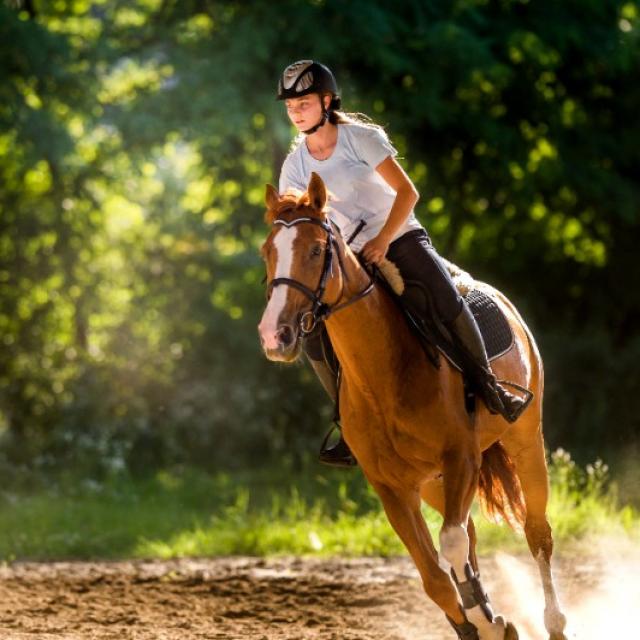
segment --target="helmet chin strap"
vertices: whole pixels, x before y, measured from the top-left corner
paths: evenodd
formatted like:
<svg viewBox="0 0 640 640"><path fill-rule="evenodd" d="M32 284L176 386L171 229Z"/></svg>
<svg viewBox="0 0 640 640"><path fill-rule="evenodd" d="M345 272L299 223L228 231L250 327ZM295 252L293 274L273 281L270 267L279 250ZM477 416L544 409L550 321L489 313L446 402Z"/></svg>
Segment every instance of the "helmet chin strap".
<svg viewBox="0 0 640 640"><path fill-rule="evenodd" d="M328 118L328 111L323 107L323 113L320 121L314 126L307 130L302 132L306 135L310 135L317 131L321 127L325 124Z"/></svg>

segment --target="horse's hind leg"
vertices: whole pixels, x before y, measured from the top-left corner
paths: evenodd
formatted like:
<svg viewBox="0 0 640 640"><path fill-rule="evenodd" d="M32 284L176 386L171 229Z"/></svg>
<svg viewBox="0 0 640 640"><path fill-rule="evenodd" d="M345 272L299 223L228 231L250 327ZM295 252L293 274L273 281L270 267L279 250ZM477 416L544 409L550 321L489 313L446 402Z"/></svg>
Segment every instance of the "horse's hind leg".
<svg viewBox="0 0 640 640"><path fill-rule="evenodd" d="M544 621L551 640L566 640L564 633L566 618L560 608L551 568L551 560L553 549L552 531L546 516L548 497L548 477L541 426L534 430L519 429L510 431L503 439L503 443L516 468L525 500L527 514L524 529L530 550L538 565L544 591L545 603ZM522 438L533 431L534 437L524 444Z"/></svg>
<svg viewBox="0 0 640 640"><path fill-rule="evenodd" d="M467 619L477 628L480 640L504 640L517 638L517 633L512 624L506 624L502 617L495 616L482 589L479 579L470 562L470 540L466 525L469 519L469 511L477 489L481 457L478 450L468 452L454 450L447 453L443 458L444 521L440 534L440 546L442 555L452 567L452 574L463 602Z"/></svg>
<svg viewBox="0 0 640 640"><path fill-rule="evenodd" d="M443 611L456 628L465 633L463 637L472 640L478 640L475 628L468 623L458 601L456 590L448 574L439 566L437 553L429 531L420 510L420 496L416 490L402 491L384 484L371 481L373 486L380 497L389 521L409 552L421 576L425 592Z"/></svg>

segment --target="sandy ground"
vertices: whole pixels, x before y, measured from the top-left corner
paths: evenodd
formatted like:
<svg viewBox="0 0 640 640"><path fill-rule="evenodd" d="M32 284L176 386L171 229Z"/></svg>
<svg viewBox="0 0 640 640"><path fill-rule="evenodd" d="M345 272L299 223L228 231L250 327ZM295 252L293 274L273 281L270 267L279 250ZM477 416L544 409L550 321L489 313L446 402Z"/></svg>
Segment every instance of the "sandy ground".
<svg viewBox="0 0 640 640"><path fill-rule="evenodd" d="M227 639L248 638L259 640L309 639L326 640L433 640L455 637L439 610L424 596L416 571L409 559L283 559L227 558L219 559L120 562L18 563L0 568L0 640L36 639L155 640ZM612 566L600 556L558 559L556 570L559 588L572 628L568 638L634 637L631 619L640 602L639 562L625 553ZM521 639L545 638L542 622L543 599L534 563L529 557L501 555L481 559L483 580L496 609L517 625ZM620 634L611 634L613 619Z"/></svg>

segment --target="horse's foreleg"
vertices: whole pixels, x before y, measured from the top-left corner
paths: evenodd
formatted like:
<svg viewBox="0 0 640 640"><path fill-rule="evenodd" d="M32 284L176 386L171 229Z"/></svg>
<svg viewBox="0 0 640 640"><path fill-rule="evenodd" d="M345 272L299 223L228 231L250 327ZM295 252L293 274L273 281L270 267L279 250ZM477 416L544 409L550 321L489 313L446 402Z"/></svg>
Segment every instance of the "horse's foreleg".
<svg viewBox="0 0 640 640"><path fill-rule="evenodd" d="M479 575L479 568L477 556L476 552L477 544L477 538L475 526L474 522L470 514L467 523L467 533L469 537L470 545L469 559L473 569L476 575Z"/></svg>
<svg viewBox="0 0 640 640"><path fill-rule="evenodd" d="M445 504L442 478L425 483L421 488L420 494L422 499L431 507L444 516L444 504ZM477 536L474 522L470 514L466 524L467 534L469 538L469 560L475 573L479 574L479 568L476 549L477 545Z"/></svg>
<svg viewBox="0 0 640 640"><path fill-rule="evenodd" d="M438 556L429 531L420 510L420 497L417 490L402 491L384 484L371 482L380 497L387 516L392 526L408 550L421 576L425 592L457 626L464 628L468 624L459 604L456 591L450 578L438 563ZM474 640L477 636L469 635L469 640Z"/></svg>
<svg viewBox="0 0 640 640"><path fill-rule="evenodd" d="M553 551L553 543L552 532L546 514L549 490L547 469L541 428L538 428L535 432L534 440L525 446L515 436L504 438L503 443L515 466L524 496L527 513L525 524L525 533L530 550L538 565L544 592L545 604L544 621L551 640L566 640L564 633L566 618L561 609L555 586L551 568L551 559ZM523 430L518 433L519 437L531 431Z"/></svg>
<svg viewBox="0 0 640 640"><path fill-rule="evenodd" d="M470 447L467 451L454 449L443 456L443 474L444 520L440 535L441 554L451 565L453 577L461 597L467 618L477 629L481 640L503 640L507 638L518 638L514 626L505 622L502 617L494 615L486 595L481 586L477 572L470 561L470 538L467 528L470 508L477 489L481 457L479 450Z"/></svg>

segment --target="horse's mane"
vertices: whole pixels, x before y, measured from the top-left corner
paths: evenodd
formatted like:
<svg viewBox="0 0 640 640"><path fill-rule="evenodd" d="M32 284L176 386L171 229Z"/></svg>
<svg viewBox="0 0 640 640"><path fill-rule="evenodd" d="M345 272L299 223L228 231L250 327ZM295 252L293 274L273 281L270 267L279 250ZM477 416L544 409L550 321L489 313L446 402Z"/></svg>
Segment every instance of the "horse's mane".
<svg viewBox="0 0 640 640"><path fill-rule="evenodd" d="M285 213L301 206L305 206L310 204L309 193L294 189L288 189L281 197L277 212L280 213Z"/></svg>
<svg viewBox="0 0 640 640"><path fill-rule="evenodd" d="M296 189L288 189L285 193L280 195L279 202L275 208L268 208L265 215L265 222L270 225L277 218L282 218L288 221L296 217L294 214L299 207L307 207L311 204L308 192L303 192ZM306 214L312 215L311 211Z"/></svg>

